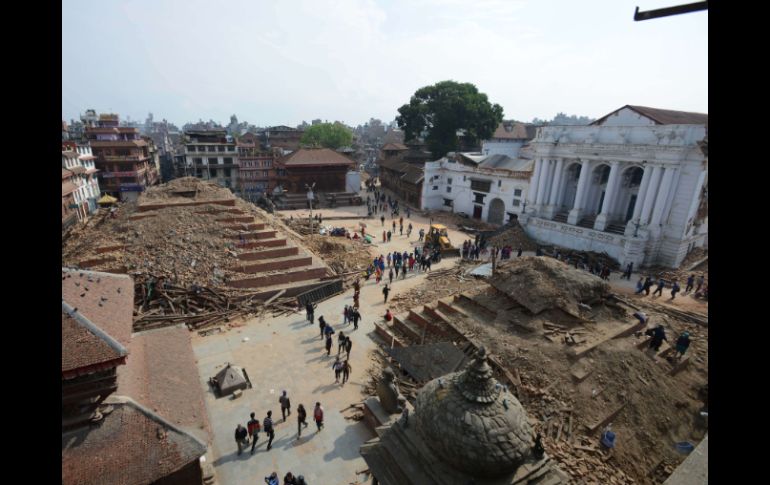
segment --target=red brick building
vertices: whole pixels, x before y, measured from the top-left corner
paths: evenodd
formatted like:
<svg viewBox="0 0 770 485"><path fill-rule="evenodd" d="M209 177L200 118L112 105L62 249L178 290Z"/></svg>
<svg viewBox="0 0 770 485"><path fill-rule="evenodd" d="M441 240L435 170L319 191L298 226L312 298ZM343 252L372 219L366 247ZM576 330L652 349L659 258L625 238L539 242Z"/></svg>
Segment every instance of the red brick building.
<svg viewBox="0 0 770 485"><path fill-rule="evenodd" d="M304 193L306 184L311 186L315 182L315 191L322 192L346 192L346 175L348 171L355 169L355 162L347 157L333 150L326 148L301 148L278 161L277 165L279 172L279 180L286 191L290 193Z"/></svg>
<svg viewBox="0 0 770 485"><path fill-rule="evenodd" d="M137 129L129 127L120 127L118 114L101 114L96 127L86 127L86 136L90 142L94 156L96 156L96 168L100 171L99 178L99 184L102 191L124 200L136 200L139 194L149 186L157 184L159 179L157 168L152 158L147 142L141 138Z"/></svg>
<svg viewBox="0 0 770 485"><path fill-rule="evenodd" d="M246 133L237 140L239 167L238 191L243 195L257 197L261 194L271 192L278 185L276 161L281 157L281 148L266 150L262 149L259 137L252 133Z"/></svg>
<svg viewBox="0 0 770 485"><path fill-rule="evenodd" d="M275 126L266 129L262 132L263 140L262 140L266 148L281 148L285 150L289 150L294 151L300 149L300 140L304 134L305 131L285 126Z"/></svg>

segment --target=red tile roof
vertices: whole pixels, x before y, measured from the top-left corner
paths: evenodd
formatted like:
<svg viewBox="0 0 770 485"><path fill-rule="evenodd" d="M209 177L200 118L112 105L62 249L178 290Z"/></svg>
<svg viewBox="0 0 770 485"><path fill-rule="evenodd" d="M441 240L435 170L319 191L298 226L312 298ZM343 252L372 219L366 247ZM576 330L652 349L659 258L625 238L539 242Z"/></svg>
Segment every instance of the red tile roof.
<svg viewBox="0 0 770 485"><path fill-rule="evenodd" d="M98 426L81 428L62 434L62 485L148 485L179 470L196 461L207 451L205 444L129 398L114 396L104 401L111 409Z"/></svg>
<svg viewBox="0 0 770 485"><path fill-rule="evenodd" d="M195 356L192 350L190 332L183 324L178 326L148 331L133 334L127 364L118 368L118 394L129 396L167 419L172 423L189 432L203 441L209 441L211 434Z"/></svg>
<svg viewBox="0 0 770 485"><path fill-rule="evenodd" d="M127 355L127 349L69 305L63 302L61 337L62 335L62 374L79 369L119 360Z"/></svg>
<svg viewBox="0 0 770 485"><path fill-rule="evenodd" d="M62 298L95 325L111 336L121 344L128 347L131 337L133 318L134 284L130 276L124 275L62 268Z"/></svg>
<svg viewBox="0 0 770 485"><path fill-rule="evenodd" d="M335 151L327 148L303 148L293 152L282 160L281 163L286 166L325 166L354 165L354 161Z"/></svg>

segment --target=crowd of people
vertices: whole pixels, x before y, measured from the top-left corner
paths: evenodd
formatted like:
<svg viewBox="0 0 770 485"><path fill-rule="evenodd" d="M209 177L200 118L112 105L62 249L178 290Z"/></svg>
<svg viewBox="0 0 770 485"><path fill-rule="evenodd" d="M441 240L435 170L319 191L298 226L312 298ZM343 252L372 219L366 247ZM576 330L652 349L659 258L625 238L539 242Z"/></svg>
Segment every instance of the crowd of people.
<svg viewBox="0 0 770 485"><path fill-rule="evenodd" d="M636 294L638 295L644 292L645 296L649 296L652 287L656 285L656 289L652 292L652 296L658 295L662 296L664 289L666 289L667 282L662 278L658 278L657 284L651 276L640 276L636 286ZM702 274L697 277L697 287L696 284L696 277L692 273L687 279L684 295L691 294L696 298L708 298L708 285L705 284L705 276ZM675 300L676 294L682 290L677 280L670 283L671 292L671 296L670 300Z"/></svg>

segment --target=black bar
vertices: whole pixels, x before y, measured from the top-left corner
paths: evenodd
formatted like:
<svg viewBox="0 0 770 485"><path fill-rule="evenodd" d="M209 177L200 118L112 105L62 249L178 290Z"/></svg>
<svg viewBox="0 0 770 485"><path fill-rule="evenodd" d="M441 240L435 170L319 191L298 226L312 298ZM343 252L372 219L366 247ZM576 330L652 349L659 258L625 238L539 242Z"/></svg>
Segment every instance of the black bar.
<svg viewBox="0 0 770 485"><path fill-rule="evenodd" d="M708 1L703 1L689 4L653 10L643 12L639 12L639 7L637 7L634 16L634 20L637 21L646 20L699 11L708 9Z"/></svg>

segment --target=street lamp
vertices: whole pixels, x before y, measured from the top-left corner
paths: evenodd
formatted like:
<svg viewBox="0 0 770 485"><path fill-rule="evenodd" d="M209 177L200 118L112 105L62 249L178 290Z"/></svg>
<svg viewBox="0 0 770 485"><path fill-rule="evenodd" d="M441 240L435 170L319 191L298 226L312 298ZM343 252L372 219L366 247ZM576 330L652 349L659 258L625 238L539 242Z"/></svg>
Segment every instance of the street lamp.
<svg viewBox="0 0 770 485"><path fill-rule="evenodd" d="M314 234L312 214L312 207L314 196L313 189L316 184L314 181L312 185L305 184L305 188L307 189L307 195L308 201L310 208L310 216L309 214L310 223L311 235Z"/></svg>

